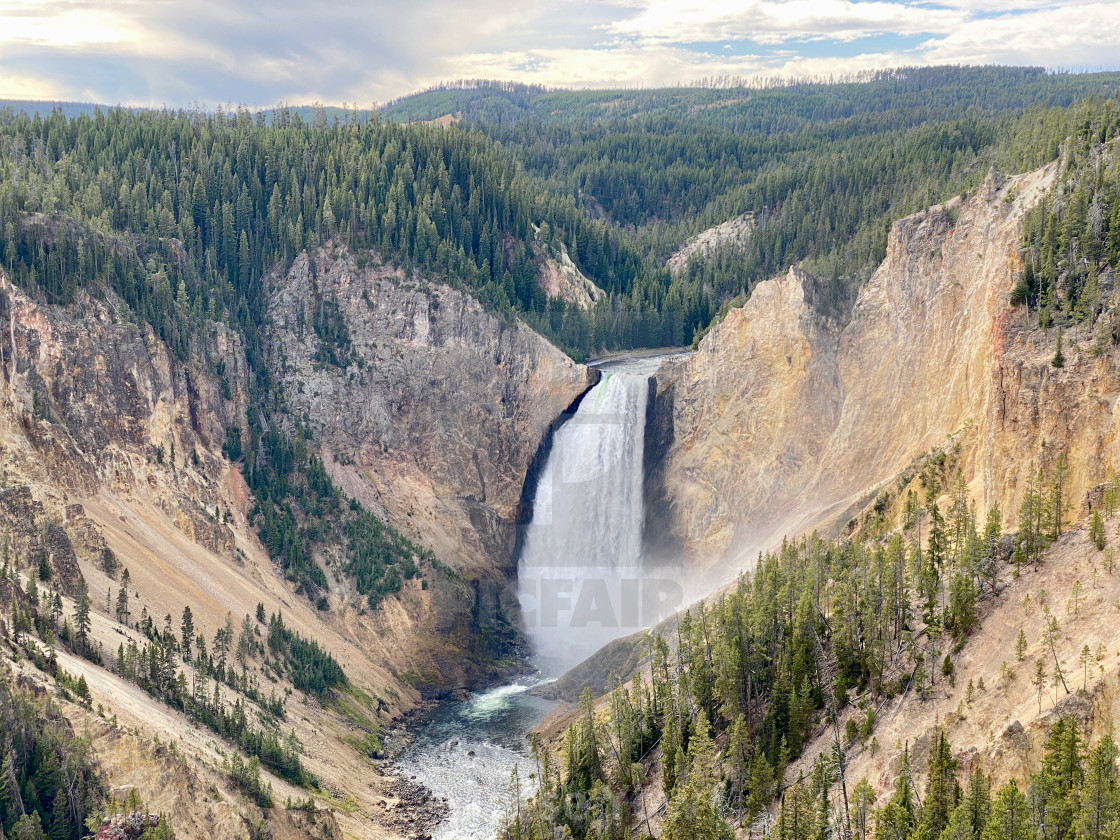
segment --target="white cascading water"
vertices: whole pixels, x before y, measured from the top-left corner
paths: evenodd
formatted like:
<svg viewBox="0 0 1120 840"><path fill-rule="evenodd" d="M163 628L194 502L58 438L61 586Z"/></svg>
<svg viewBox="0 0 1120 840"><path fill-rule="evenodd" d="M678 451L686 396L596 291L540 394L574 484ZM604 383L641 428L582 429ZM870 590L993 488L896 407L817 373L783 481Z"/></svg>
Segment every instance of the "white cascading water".
<svg viewBox="0 0 1120 840"><path fill-rule="evenodd" d="M574 416L558 429L538 485L519 563L519 583L525 624L544 674L556 673L581 661L607 642L652 624L657 619L648 608L651 602L666 601L666 592L651 592L658 584L641 579L641 558L644 517L643 484L644 435L651 365L631 364L603 370L602 380L584 397Z"/></svg>
<svg viewBox="0 0 1120 840"><path fill-rule="evenodd" d="M519 561L523 613L543 677L552 676L585 658L611 639L654 624L681 605L678 583L642 571L644 433L649 380L663 356L604 364L602 381L584 397L575 415L558 430L536 490L533 512ZM421 783L449 806L448 817L433 829L433 840L490 840L498 831L513 768L518 766L522 796L534 794L538 781L526 738L554 705L527 690L540 679L536 676L475 695L466 703L442 704L420 728L414 741L397 762L397 771Z"/></svg>

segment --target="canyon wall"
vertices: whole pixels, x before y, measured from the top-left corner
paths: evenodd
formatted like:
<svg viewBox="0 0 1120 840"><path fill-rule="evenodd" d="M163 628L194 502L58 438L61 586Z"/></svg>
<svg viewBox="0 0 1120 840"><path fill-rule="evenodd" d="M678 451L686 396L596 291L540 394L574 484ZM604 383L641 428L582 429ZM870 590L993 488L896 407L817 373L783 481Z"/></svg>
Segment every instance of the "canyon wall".
<svg viewBox="0 0 1120 840"><path fill-rule="evenodd" d="M651 467L650 494L661 525L654 539L701 565L715 564L724 577L749 564L759 550L813 526L832 530L916 458L946 443L961 447L964 476L980 509L999 502L1006 527L1013 527L1032 464L1048 469L1061 451L1071 462L1067 496L1075 512L1089 488L1104 480L1118 456L1113 408L1118 394L1117 355L1111 344L1101 345L1087 326L1065 330L1067 366L1052 368L1056 330L1026 329L1027 312L1009 305L1009 294L1021 265L1019 246L1024 213L1041 199L1055 178L1055 166L1002 181L992 173L976 193L900 220L890 232L886 256L842 321L825 315L812 302L813 280L798 272L758 284L749 301L713 328L690 357L664 366L659 374L653 427L667 445Z"/></svg>
<svg viewBox="0 0 1120 840"><path fill-rule="evenodd" d="M44 553L68 593L83 570L95 595L114 587L99 565L106 547L120 556L139 593L161 602L158 615L191 606L200 628L212 633L231 611L236 617L283 598L285 615L306 619L310 636L326 621L339 635L336 641L361 648L363 662L398 695L394 708L407 708L413 684L453 689L496 678L493 658L514 669L521 642L513 557L526 477L554 422L597 379L597 372L575 363L519 321L502 322L469 296L447 286L408 280L394 268L357 268L353 258L301 254L286 271L268 277L269 307L262 345L281 394L282 409L270 422L301 422L340 488L431 552L448 573L406 583L405 598L387 599L369 616L348 578L329 574L329 614L318 612L288 588L247 521L254 504L239 470L222 455L227 434L245 429L249 374L239 336L221 323L205 323L185 359L176 359L148 326L134 323L120 304L85 298L69 309L36 304L0 277L0 320L4 324L0 389L0 509L6 513L5 546L26 564ZM347 347L325 347L322 319L329 316ZM211 585L232 576L266 579L266 584ZM501 637L479 648L480 623ZM330 309L316 324L316 303ZM337 559L329 551L317 560L326 565Z"/></svg>
<svg viewBox="0 0 1120 840"><path fill-rule="evenodd" d="M184 607L190 606L196 631L210 638L229 621L254 627L257 605L335 656L353 688L336 706L295 690L288 697L283 729L299 739L304 763L325 788L355 804L338 817L340 830L359 837L396 837L405 831L396 781L374 769L360 743L366 731L415 707L424 696L479 686L523 667L513 558L526 475L548 437L553 423L598 377L517 321L503 323L466 294L446 286L412 281L390 269L357 269L352 258L301 254L289 269L268 278L270 306L261 341L280 402L262 423L301 424L339 486L434 554L432 568L372 610L337 566L339 547L328 540L316 560L327 568L328 585L318 606L299 594L261 543L250 521L255 504L240 469L222 454L228 435L247 429L250 372L241 338L222 323L202 322L184 358L178 358L147 324L138 324L119 300L82 297L68 308L37 303L0 275L0 527L2 557L22 575L38 575L43 560L70 616L77 582L83 576L91 593L91 641L111 667L119 645L148 643L137 622L145 612L158 627L169 614L176 630ZM173 807L180 825L211 824L215 836L247 837L238 796L221 769L224 741L105 668L59 649L59 664L76 679L83 676L104 720L75 704L66 713L99 733L94 747L113 784L135 784L148 803ZM141 774L116 747L125 731L146 744L176 743L183 752L160 754L164 768ZM348 335L345 357L332 357L316 331L312 305L329 299L333 333ZM122 567L129 569L130 627L114 614ZM23 682L44 680L29 662L4 659L0 669ZM269 821L275 837L306 836L282 808ZM217 814L194 792L217 786L234 805ZM279 800L306 793L271 776ZM264 683L278 677L249 659L249 674Z"/></svg>
<svg viewBox="0 0 1120 840"><path fill-rule="evenodd" d="M353 258L321 251L299 256L284 274L269 277L268 344L270 361L293 415L304 420L325 453L331 473L348 493L411 534L455 569L512 571L516 527L522 516L522 487L530 465L554 420L597 380L597 372L576 363L518 320L504 323L469 296L447 286L414 280L391 268L358 268ZM341 365L323 362L322 341L311 325L315 306L336 307L348 334L349 354Z"/></svg>

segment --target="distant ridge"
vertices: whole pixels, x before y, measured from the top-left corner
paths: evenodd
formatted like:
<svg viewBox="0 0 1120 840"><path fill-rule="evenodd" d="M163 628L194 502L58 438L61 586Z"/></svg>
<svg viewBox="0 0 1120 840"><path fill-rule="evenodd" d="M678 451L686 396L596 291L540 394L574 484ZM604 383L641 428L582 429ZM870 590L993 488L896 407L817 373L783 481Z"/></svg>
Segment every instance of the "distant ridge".
<svg viewBox="0 0 1120 840"><path fill-rule="evenodd" d="M263 114L268 123L275 122L283 112L293 120L297 115L304 123L313 124L318 118L330 124L335 121L346 122L354 119L363 124L369 117L371 107L350 106L352 107L309 105L286 105L282 104L268 108L248 108L251 115ZM39 100L0 99L0 111L10 108L17 114L22 112L32 116L48 116L57 109L67 118L94 114L97 110L106 111L122 108L129 111L136 112L160 109L86 102ZM219 107L227 114L236 112L237 107L224 103L220 106L202 108L206 114L215 114ZM167 106L168 111L193 110L187 106L174 107Z"/></svg>
<svg viewBox="0 0 1120 840"><path fill-rule="evenodd" d="M77 102L69 101L34 100L0 99L0 110L10 108L16 113L24 112L31 116L38 114L44 116L53 113L57 108L68 118L92 114L99 109L103 111L126 106L113 106L100 103ZM139 108L126 108L131 111L146 110Z"/></svg>

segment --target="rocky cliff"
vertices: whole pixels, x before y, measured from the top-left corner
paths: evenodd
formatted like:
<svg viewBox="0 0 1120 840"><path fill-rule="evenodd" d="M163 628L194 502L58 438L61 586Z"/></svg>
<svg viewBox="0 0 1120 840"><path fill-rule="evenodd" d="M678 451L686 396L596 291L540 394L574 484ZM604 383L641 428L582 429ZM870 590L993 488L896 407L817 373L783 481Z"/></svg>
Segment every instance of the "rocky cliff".
<svg viewBox="0 0 1120 840"><path fill-rule="evenodd" d="M304 418L327 457L331 473L347 492L413 535L455 569L510 574L517 525L522 516L522 488L530 465L554 420L594 383L595 371L577 364L519 321L503 324L468 295L446 286L413 280L394 268L359 268L351 257L321 251L299 256L284 274L270 276L267 341L271 363L294 416ZM346 358L324 362L323 340L312 326L316 306L334 310L346 328Z"/></svg>
<svg viewBox="0 0 1120 840"><path fill-rule="evenodd" d="M1111 394L1115 392L1108 359L1082 360L1056 374L1049 366L1053 333L1019 331L1022 311L1009 308L1009 293L1020 264L1018 247L1023 213L1040 200L1055 175L1053 167L1002 181L992 174L977 193L898 221L891 230L886 256L843 320L828 317L811 304L812 282L798 272L759 284L748 302L710 331L692 356L662 369L658 376L657 422L670 441L663 459L654 465L651 490L665 525L660 536L697 561L726 560L729 567L741 567L763 546L816 524L830 524L920 455L954 437L967 449L963 462L973 495L982 506L1001 501L1006 521L1013 521L1031 459L1063 447L1075 463L1069 492L1074 499L1103 477L1100 457L1111 444Z"/></svg>
<svg viewBox="0 0 1120 840"><path fill-rule="evenodd" d="M80 575L87 582L93 609L90 639L111 667L119 645L149 642L136 626L122 626L113 612L123 566L131 573L128 599L133 625L143 612L158 623L191 607L196 631L210 638L228 622L250 621L258 605L336 657L354 690L336 708L297 691L288 696L284 729L301 743L303 763L325 788L349 803L337 827L355 837L395 837L414 828L401 822L395 781L371 767L363 735L419 703L422 685L453 689L496 677L494 658L517 642L512 559L526 476L554 421L592 382L594 375L518 322L503 324L468 296L449 287L412 282L390 269L358 270L352 260L302 255L288 271L270 279L271 305L263 346L281 385L282 409L270 422L302 422L339 485L434 553L440 573L407 582L403 591L371 612L333 566L330 548L318 559L328 565L330 609L323 611L298 594L264 549L248 519L254 504L239 468L222 455L228 432L245 428L249 372L240 338L221 323L203 323L185 358L177 358L148 326L136 324L120 301L84 299L66 308L35 303L0 275L0 544L21 576L45 574L60 585L66 616ZM112 784L135 784L145 802L176 811L181 826L205 826L215 811L191 791L230 787L221 768L224 740L104 668L59 649L60 666L88 685L94 707L103 706L110 728L94 718L95 750ZM135 750L120 752L122 729L183 748L160 758L150 774L136 771ZM228 789L216 836L247 837L246 804ZM269 819L274 836L308 836L291 813L277 808ZM277 797L300 799L306 792L272 777ZM263 683L278 678L250 658L249 675ZM516 638L495 642L485 631L503 627ZM326 302L329 323L315 320L315 302ZM24 676L36 674L26 661L17 668ZM88 729L87 711L73 710ZM320 829L335 818L319 816Z"/></svg>
<svg viewBox="0 0 1120 840"><path fill-rule="evenodd" d="M666 266L672 274L677 275L683 273L694 255L706 256L724 246L740 243L748 239L755 227L754 217L748 214L736 217L711 228L704 230L690 238L667 259Z"/></svg>
<svg viewBox="0 0 1120 840"><path fill-rule="evenodd" d="M283 390L289 412L308 426L334 480L348 494L432 552L453 574L435 578L432 589L411 591L409 598L383 604L379 635L366 640L390 658L406 662L414 680L444 692L499 678L490 660L505 658L504 671L523 667L512 655L523 651L514 554L527 474L554 421L595 382L596 372L574 362L518 320L504 324L468 295L447 286L408 278L396 268L362 266L346 253L322 251L300 255L285 272L266 277L269 297L266 337L270 365ZM346 585L335 587L334 602L361 608L353 591ZM330 340L316 323L334 319ZM481 636L491 647L481 655L476 648Z"/></svg>
<svg viewBox="0 0 1120 840"><path fill-rule="evenodd" d="M230 554L236 538L224 515L232 509L229 468L220 451L228 429L243 415L246 367L239 339L221 324L211 324L187 361L175 359L148 326L136 326L117 307L86 299L71 312L35 304L0 275L0 313L5 341L0 342L0 461L3 471L0 504L8 514L10 550L32 561L45 551L63 581L72 584L79 573L73 559L100 560L107 543L89 507L100 508L108 499L133 501L156 508L185 539L217 554Z"/></svg>
<svg viewBox="0 0 1120 840"><path fill-rule="evenodd" d="M589 309L605 297L606 293L580 271L572 261L563 243L559 243L559 252L554 254L551 249L539 243L533 243L533 249L539 268L537 281L549 299L560 299L567 303L575 305L582 309Z"/></svg>

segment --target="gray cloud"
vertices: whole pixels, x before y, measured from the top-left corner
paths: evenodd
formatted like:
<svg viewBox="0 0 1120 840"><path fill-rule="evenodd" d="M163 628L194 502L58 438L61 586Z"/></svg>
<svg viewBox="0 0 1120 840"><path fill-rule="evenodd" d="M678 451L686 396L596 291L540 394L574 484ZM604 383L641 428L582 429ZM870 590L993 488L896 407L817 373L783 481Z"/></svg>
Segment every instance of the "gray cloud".
<svg viewBox="0 0 1120 840"><path fill-rule="evenodd" d="M441 80L479 76L521 79L555 85L670 84L701 76L725 74L842 72L891 63L1006 62L1075 66L1116 64L1120 22L1107 3L1085 0L935 0L909 3L890 0L573 0L531 3L520 0L373 2L342 0L318 5L299 0L65 0L47 4L25 0L0 0L0 96L36 96L146 105L237 102L257 106L317 100L368 105ZM892 49L881 36L930 35L922 46ZM827 44L853 44L880 35L875 47L861 54L849 47L830 57ZM798 47L811 41L815 47L808 53ZM723 50L723 43L739 44L738 50Z"/></svg>
<svg viewBox="0 0 1120 840"><path fill-rule="evenodd" d="M594 26L607 18L593 3L575 2L535 6L512 0L493 0L467 7L452 0L419 0L405 5L397 2L309 4L292 0L195 0L191 2L156 1L110 5L121 24L119 41L94 45L6 40L0 29L0 96L6 78L39 78L51 92L136 104L200 100L212 103L229 100L267 106L280 100L369 101L403 93L421 84L462 75L456 56L466 52L498 52L530 43L551 48L572 47L596 38ZM109 11L110 3L89 1L52 5L43 17L48 24L68 14L93 14ZM0 15L33 16L31 6L0 1Z"/></svg>

